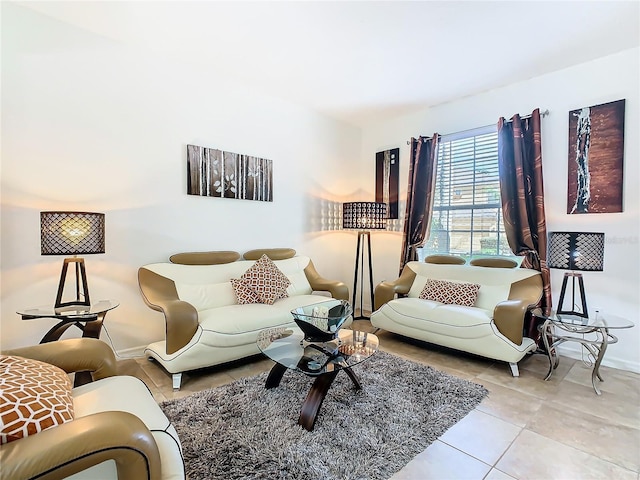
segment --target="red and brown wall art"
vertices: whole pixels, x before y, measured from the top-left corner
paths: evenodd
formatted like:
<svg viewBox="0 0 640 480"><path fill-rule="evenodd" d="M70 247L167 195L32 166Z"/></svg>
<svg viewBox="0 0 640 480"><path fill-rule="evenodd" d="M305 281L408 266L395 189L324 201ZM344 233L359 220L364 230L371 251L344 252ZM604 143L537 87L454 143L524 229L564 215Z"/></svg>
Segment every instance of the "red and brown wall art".
<svg viewBox="0 0 640 480"><path fill-rule="evenodd" d="M608 103L569 111L568 197L567 210L568 214L623 212L623 168L625 99Z"/></svg>

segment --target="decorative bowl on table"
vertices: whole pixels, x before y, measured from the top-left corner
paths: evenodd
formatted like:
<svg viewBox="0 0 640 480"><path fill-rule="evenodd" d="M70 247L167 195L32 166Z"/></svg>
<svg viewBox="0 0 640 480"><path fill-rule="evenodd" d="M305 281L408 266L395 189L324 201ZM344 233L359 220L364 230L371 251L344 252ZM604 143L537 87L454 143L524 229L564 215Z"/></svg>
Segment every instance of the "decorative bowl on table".
<svg viewBox="0 0 640 480"><path fill-rule="evenodd" d="M334 300L327 301L301 307L299 307L291 311L295 322L302 331L307 342L327 342L336 338L341 327L353 312L351 305L346 300Z"/></svg>

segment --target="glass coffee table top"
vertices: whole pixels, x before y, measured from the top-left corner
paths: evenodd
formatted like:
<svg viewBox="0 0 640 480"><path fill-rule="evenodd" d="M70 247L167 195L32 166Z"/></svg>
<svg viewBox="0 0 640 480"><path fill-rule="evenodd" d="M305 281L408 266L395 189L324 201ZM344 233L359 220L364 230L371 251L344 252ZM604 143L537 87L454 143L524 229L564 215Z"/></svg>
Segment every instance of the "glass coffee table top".
<svg viewBox="0 0 640 480"><path fill-rule="evenodd" d="M300 329L292 327L290 328L274 328L261 331L258 337L257 346L266 356L286 368L299 371L310 376L320 375L340 369L354 366L371 357L378 349L379 344L377 336L371 333L346 329L339 330L336 338L327 342L308 342Z"/></svg>

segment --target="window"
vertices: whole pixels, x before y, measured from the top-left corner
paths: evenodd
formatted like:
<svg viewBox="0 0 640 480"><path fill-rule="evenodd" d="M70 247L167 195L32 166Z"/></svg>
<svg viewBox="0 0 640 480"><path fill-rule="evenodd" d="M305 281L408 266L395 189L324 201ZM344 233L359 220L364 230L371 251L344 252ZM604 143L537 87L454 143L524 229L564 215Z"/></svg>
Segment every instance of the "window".
<svg viewBox="0 0 640 480"><path fill-rule="evenodd" d="M475 256L513 255L506 239L502 214L499 180L497 128L493 125L442 137L439 145L437 172L430 235L422 251L422 257L432 254L455 254L469 259Z"/></svg>

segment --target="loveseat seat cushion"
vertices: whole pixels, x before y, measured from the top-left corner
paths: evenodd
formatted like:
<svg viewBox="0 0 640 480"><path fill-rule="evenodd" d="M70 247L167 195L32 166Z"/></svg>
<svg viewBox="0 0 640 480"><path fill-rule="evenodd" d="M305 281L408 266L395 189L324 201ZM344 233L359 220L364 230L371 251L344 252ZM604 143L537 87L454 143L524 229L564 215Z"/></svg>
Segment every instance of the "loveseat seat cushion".
<svg viewBox="0 0 640 480"><path fill-rule="evenodd" d="M492 319L490 311L476 307L471 307L456 305L448 305L433 301L416 298L402 298L390 301L380 309L378 315L383 315L399 324L432 332L436 334L466 339L481 338L491 334L491 325Z"/></svg>
<svg viewBox="0 0 640 480"><path fill-rule="evenodd" d="M184 479L184 465L182 457L181 445L176 431L153 398L145 384L139 379L128 376L114 376L81 386L73 389L73 395L75 419L105 411L122 411L131 413L140 418L152 433L159 450L162 464L162 480ZM106 462L71 478L115 478L115 466ZM105 476L104 470L113 471L113 476Z"/></svg>
<svg viewBox="0 0 640 480"><path fill-rule="evenodd" d="M203 332L200 342L207 345L219 347L232 347L256 342L259 330L293 324L293 318L290 312L297 307L304 306L326 301L327 297L319 295L297 295L277 300L273 305L259 303L255 304L232 305L211 309L199 312L199 321Z"/></svg>

